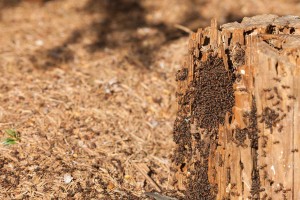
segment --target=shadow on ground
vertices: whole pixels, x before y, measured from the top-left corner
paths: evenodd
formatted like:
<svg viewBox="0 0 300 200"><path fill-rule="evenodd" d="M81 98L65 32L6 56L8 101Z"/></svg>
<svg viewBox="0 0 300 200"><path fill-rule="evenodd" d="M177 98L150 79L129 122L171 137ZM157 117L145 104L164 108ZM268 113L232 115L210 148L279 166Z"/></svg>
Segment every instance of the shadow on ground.
<svg viewBox="0 0 300 200"><path fill-rule="evenodd" d="M72 44L79 43L83 37L91 33L96 35L96 39L90 44L86 46L86 50L92 54L98 51L101 51L107 48L115 50L128 49L127 60L136 66L143 69L149 69L149 66L153 63L154 55L160 47L172 41L184 36L188 36L188 33L179 29L175 28L174 24L161 22L157 23L147 20L146 15L152 12L152 10L143 6L142 1L136 0L89 0L83 8L79 11L83 14L97 15L98 16L91 25L76 30L60 45L41 53L46 55L47 61L42 65L42 69L50 69L66 62L72 62L74 58L73 52L67 47ZM188 0L184 3L190 4L189 11L185 16L181 17L178 24L189 28L194 31L199 27L207 26L211 19L206 19L200 15L199 8L207 3L205 0ZM229 13L228 20L240 21L241 17ZM41 57L34 55L32 60L34 64L39 63L34 57Z"/></svg>
<svg viewBox="0 0 300 200"><path fill-rule="evenodd" d="M159 23L152 23L146 20L146 14L152 11L145 9L140 0L116 0L112 1L108 0L89 0L80 12L93 15L98 14L100 15L89 27L82 27L74 31L63 44L60 45L48 50L44 53L49 57L48 61L43 67L44 69L48 69L64 62L69 62L73 60L68 45L80 42L82 38L86 36L89 33L96 35L96 39L90 44L86 46L86 50L91 54L106 49L104 48L115 49L120 49L125 48L129 49L129 53L128 57L133 59L135 63L140 63L136 65L147 70L153 61L153 54L163 45L171 41L188 35L188 33L175 28L173 24ZM179 23L184 26L196 20L201 21L203 19L195 9L191 8L191 12ZM57 50L60 50L60 56L57 60L55 56ZM61 59L60 57L66 54L69 59Z"/></svg>

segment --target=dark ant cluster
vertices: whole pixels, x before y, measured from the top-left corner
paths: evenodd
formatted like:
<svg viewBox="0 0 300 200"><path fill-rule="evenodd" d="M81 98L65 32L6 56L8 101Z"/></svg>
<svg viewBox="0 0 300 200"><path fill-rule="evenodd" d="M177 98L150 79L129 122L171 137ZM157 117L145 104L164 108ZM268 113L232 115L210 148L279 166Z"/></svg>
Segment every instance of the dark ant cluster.
<svg viewBox="0 0 300 200"><path fill-rule="evenodd" d="M209 129L216 128L219 124L223 124L226 112L230 112L234 104L234 89L233 91L234 76L232 72L226 70L223 63L223 59L210 55L207 60L208 61L201 62L199 66L196 66L195 73L195 77L192 85L194 88L194 100L192 103L192 109L196 120L200 128Z"/></svg>
<svg viewBox="0 0 300 200"><path fill-rule="evenodd" d="M226 111L230 113L234 104L233 85L235 78L232 71L227 71L224 66L223 60L217 56L209 55L206 61L199 61L198 58L194 57L196 61L193 81L189 85L187 90L184 94L177 93L179 108L175 122L173 132L173 138L177 146L174 156L174 162L179 165L191 160L196 151L200 153L201 161L197 160L194 164L194 168L188 178L188 185L186 193L186 199L215 199L218 191L218 186L210 183L208 179L208 160L212 146L217 146L218 125L224 123ZM188 69L184 68L177 73L176 78L177 81L183 81L187 79L188 73ZM196 132L191 133L191 124L197 124L196 130L201 129L202 133ZM194 149L192 146L192 140L194 143Z"/></svg>
<svg viewBox="0 0 300 200"><path fill-rule="evenodd" d="M266 93L267 93L266 100L273 100L272 106L277 108L272 108L268 107L264 108L264 109L260 117L260 123L265 123L267 129L270 129L271 133L273 132L273 127L274 127L287 116L282 108L278 107L283 99L281 95L280 94L279 90L276 86L272 88L266 88L262 90ZM288 100L296 100L295 96L291 95L287 95ZM285 85L281 85L282 89L286 90L290 88L290 86ZM283 128L283 125L279 125L278 128L278 132L282 132ZM286 108L289 113L291 110L291 106L287 104ZM277 82L281 82L280 78L276 77L272 79L276 81Z"/></svg>
<svg viewBox="0 0 300 200"><path fill-rule="evenodd" d="M222 59L216 56L209 55L206 61L202 62L196 62L194 77L194 79L189 88L191 102L192 118L199 128L203 129L203 138L196 134L194 134L195 142L196 143L195 148L200 154L201 158L201 162L197 162L194 167L194 171L189 180L189 184L187 192L187 199L215 199L218 187L209 183L208 176L208 163L209 153L212 145L216 146L217 140L218 128L219 124L223 124L224 122L226 112L230 112L234 104L233 88L234 78L232 71L227 71L224 66Z"/></svg>
<svg viewBox="0 0 300 200"><path fill-rule="evenodd" d="M235 133L235 144L236 142L237 146L241 146L246 148L248 146L244 143L245 141L248 133L248 129L246 128L242 129L238 128L236 128Z"/></svg>
<svg viewBox="0 0 300 200"><path fill-rule="evenodd" d="M190 177L188 187L188 192L186 192L186 199L192 200L205 199L210 200L215 199L215 195L213 195L217 193L217 186L212 186L214 185L209 184L208 175L208 159L203 160L205 161L196 161L194 164L194 169Z"/></svg>
<svg viewBox="0 0 300 200"><path fill-rule="evenodd" d="M217 129L209 130L205 129L202 134L198 133L193 133L194 140L195 144L195 148L194 150L199 152L202 159L194 164L194 169L189 178L188 182L188 186L186 194L186 199L196 200L201 199L215 199L216 195L218 191L218 186L210 184L208 177L208 166L211 146L216 144L216 138L212 138L217 135ZM210 143L208 139L211 139ZM213 167L212 170L216 170Z"/></svg>
<svg viewBox="0 0 300 200"><path fill-rule="evenodd" d="M194 170L191 175L192 175L188 186L189 192L186 193L186 199L193 200L197 200L201 199L206 200L214 200L215 196L210 193L212 193L211 191L215 190L214 194L215 193L217 193L217 186L212 187L208 182L208 175L207 170L208 172L208 166L201 163L201 161L196 161L194 164Z"/></svg>
<svg viewBox="0 0 300 200"><path fill-rule="evenodd" d="M190 92L186 91L188 92L182 93L184 92L176 92L176 94L177 100L179 105L177 113L177 116L174 123L173 134L173 139L176 144L177 144L175 152L173 158L174 164L179 165L186 164L186 161L191 159L192 153L192 136L190 126L190 121L189 106L191 97L190 96ZM187 67L183 69L178 71L176 78L177 81L181 81L185 80L188 74L188 72Z"/></svg>
<svg viewBox="0 0 300 200"><path fill-rule="evenodd" d="M251 156L253 156L252 161L253 162L252 167L253 165L252 172L252 178L251 176L252 181L251 190L250 192L252 196L252 199L259 199L260 197L260 193L265 190L261 187L260 182L260 178L258 166L258 153L257 155L258 147L258 140L259 136L258 135L259 131L257 121L257 111L255 98L253 95L252 99L252 103L251 110L248 117L249 119L249 126L247 127L248 131L248 136L250 140L251 144L251 148L255 153Z"/></svg>
<svg viewBox="0 0 300 200"><path fill-rule="evenodd" d="M183 69L178 70L176 74L176 81L182 81L186 80L186 79L188 75L188 69L187 68L183 68Z"/></svg>
<svg viewBox="0 0 300 200"><path fill-rule="evenodd" d="M176 165L179 165L185 162L185 159L191 159L191 154L192 150L191 143L191 137L190 124L188 118L185 116L181 110L177 112L177 117L175 120L173 132L173 139L177 146L174 157L174 161Z"/></svg>
<svg viewBox="0 0 300 200"><path fill-rule="evenodd" d="M280 116L278 112L275 111L275 110L268 107L265 107L263 110L261 117L260 123L265 123L267 129L271 129L270 130L272 134L273 129L280 120L279 116Z"/></svg>
<svg viewBox="0 0 300 200"><path fill-rule="evenodd" d="M254 152L252 156L252 167L253 165L252 172L252 178L251 176L252 181L251 190L250 189L251 197L248 198L251 199L259 199L260 197L260 193L265 190L261 187L260 183L259 168L257 162L258 164L258 153L257 155L258 147L258 141L259 137L258 135L259 131L257 121L257 111L255 98L256 97L252 96L252 102L251 111L249 112L244 113L243 117L245 118L245 121L248 121L248 125L246 128L242 129L238 128L235 130L235 134L234 136L236 145L239 146L243 146L247 145L243 142L245 141L247 136L250 140L251 151ZM265 147L267 143L267 138L263 138L262 146ZM260 166L264 168L266 167L264 166Z"/></svg>
<svg viewBox="0 0 300 200"><path fill-rule="evenodd" d="M245 145L244 142L246 138L247 135L251 142L251 148L258 149L258 140L259 136L258 135L259 131L257 123L257 110L255 101L255 97L253 95L252 100L252 104L251 111L246 113L244 113L243 117L246 119L244 120L249 122L249 123L247 127L243 129L241 129L237 128L235 131L235 138L238 142L237 144L238 146L242 146Z"/></svg>
<svg viewBox="0 0 300 200"><path fill-rule="evenodd" d="M275 99L275 101L271 104L276 108L265 107L260 117L261 118L259 122L264 123L265 123L266 127L266 128L270 129L271 133L272 133L274 127L278 127L278 132L282 132L283 128L283 125L275 126L281 121L285 118L287 117L287 115L282 108L278 107L277 107L281 102L283 99L280 94L279 90L276 86L272 88L263 89L264 92L268 93L266 98L267 100L271 100ZM279 183L279 187L278 187L273 191L276 193L282 192L282 199L287 199L287 192L291 191L291 189L285 189L281 183ZM270 179L268 174L266 170L265 171L266 163L258 168L263 171L263 179L268 182L270 186L274 184L274 180ZM266 148L268 138L265 137L267 136L262 136L262 148ZM296 100L295 96L291 95L287 95L288 100ZM290 89L290 86L285 85L281 85L281 88L285 90ZM291 112L291 106L287 104L286 108L287 112ZM266 152L265 150L261 150L262 154L261 157L266 157ZM264 194L262 198L263 199L272 199L266 194ZM279 83L282 81L278 78L274 78L272 79ZM293 153L298 152L298 149L292 149L291 152ZM272 143L274 144L278 144L281 142L277 140Z"/></svg>

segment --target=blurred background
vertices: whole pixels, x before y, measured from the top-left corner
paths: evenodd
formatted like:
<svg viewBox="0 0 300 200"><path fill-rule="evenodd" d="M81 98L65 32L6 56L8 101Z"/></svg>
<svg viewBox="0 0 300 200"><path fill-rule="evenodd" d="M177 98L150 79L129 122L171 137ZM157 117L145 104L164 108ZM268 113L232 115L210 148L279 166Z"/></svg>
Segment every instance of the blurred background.
<svg viewBox="0 0 300 200"><path fill-rule="evenodd" d="M182 58L186 54L189 32L208 26L212 18L217 18L219 24L235 21L240 22L243 17L261 14L296 15L300 12L300 0L294 0L79 0L0 0L0 138L5 139L5 130L13 128L21 133L21 141L11 146L0 146L0 191L0 199L40 199L44 198L63 199L71 198L84 199L146 199L144 192L155 190L175 196L181 194L176 189L171 160L174 147L172 136L173 123L176 115L176 89L175 74L182 63Z"/></svg>

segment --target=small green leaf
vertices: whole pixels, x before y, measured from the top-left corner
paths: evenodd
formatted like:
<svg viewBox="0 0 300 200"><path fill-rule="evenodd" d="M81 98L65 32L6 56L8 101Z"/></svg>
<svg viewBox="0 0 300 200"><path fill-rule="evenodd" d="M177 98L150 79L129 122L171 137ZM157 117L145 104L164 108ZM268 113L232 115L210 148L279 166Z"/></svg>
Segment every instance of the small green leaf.
<svg viewBox="0 0 300 200"><path fill-rule="evenodd" d="M6 138L2 143L2 144L7 145L11 145L15 144L19 141L21 141L20 138L20 133L16 131L13 129L6 129L5 132L6 134L10 136L11 137Z"/></svg>
<svg viewBox="0 0 300 200"><path fill-rule="evenodd" d="M12 145L17 143L15 139L11 138L6 138L3 143L5 145Z"/></svg>

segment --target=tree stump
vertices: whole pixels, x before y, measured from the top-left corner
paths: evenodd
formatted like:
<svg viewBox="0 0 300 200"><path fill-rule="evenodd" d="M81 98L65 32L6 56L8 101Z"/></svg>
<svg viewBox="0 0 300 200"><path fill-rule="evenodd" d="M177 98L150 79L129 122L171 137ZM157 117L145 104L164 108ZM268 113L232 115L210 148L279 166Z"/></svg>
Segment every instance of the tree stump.
<svg viewBox="0 0 300 200"><path fill-rule="evenodd" d="M178 188L185 191L186 199L274 199L300 199L300 154L298 150L300 146L300 107L299 103L300 89L300 18L295 16L261 15L249 18L244 18L240 24L236 22L223 25L218 30L216 21L212 20L211 26L191 34L189 42L188 54L181 69L176 74L178 89L176 94L178 103L178 111L176 120L174 124L174 140L177 144L174 156L174 161L177 170L176 177Z"/></svg>

